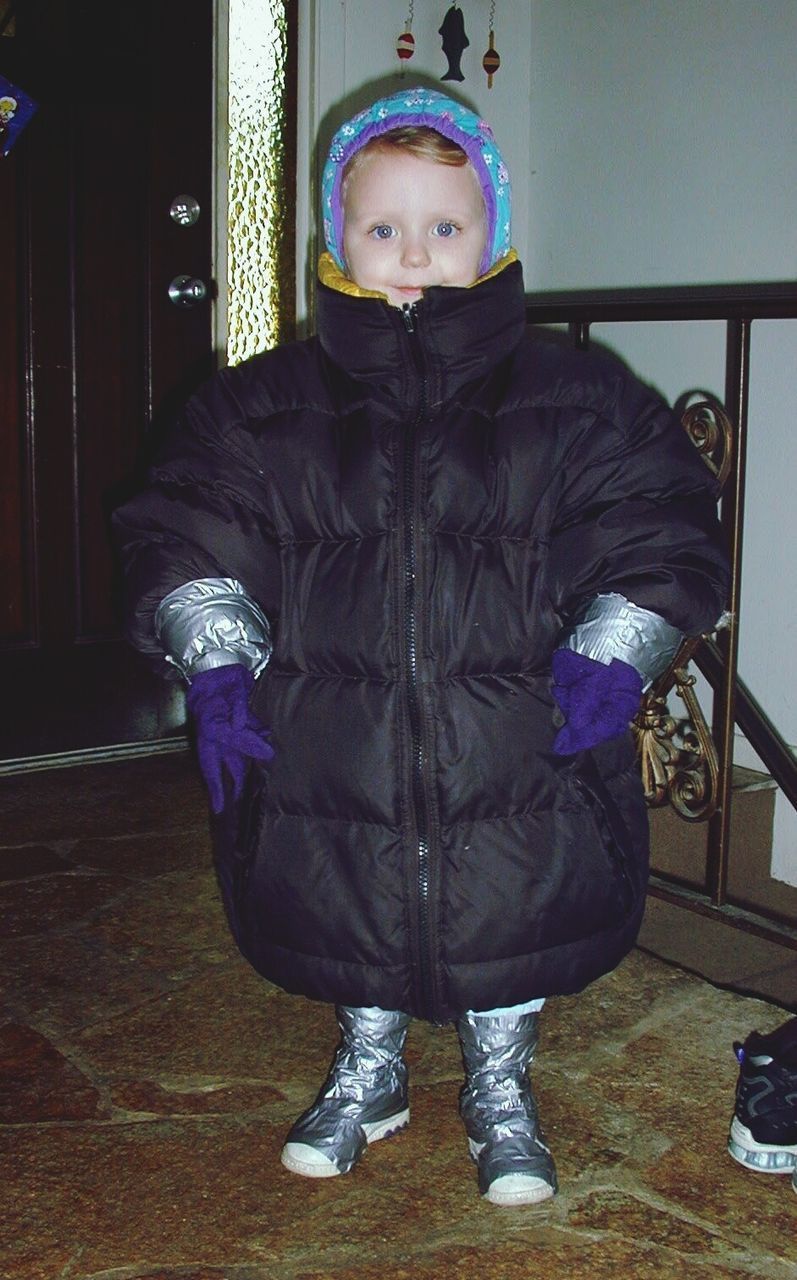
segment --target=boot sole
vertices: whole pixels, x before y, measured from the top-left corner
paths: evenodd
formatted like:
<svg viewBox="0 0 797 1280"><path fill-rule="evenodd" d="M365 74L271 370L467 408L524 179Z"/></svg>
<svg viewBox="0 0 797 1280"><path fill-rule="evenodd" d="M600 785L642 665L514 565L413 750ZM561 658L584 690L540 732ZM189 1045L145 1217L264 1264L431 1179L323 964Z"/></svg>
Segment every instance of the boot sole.
<svg viewBox="0 0 797 1280"><path fill-rule="evenodd" d="M316 1150L309 1144L292 1142L286 1143L281 1152L280 1159L283 1166L293 1173L309 1178L327 1178L341 1175L343 1171L327 1158L323 1157L323 1162L302 1158L304 1152ZM363 1123L362 1127L369 1145L382 1139L390 1137L406 1129L409 1123L409 1107L398 1114L381 1121Z"/></svg>
<svg viewBox="0 0 797 1280"><path fill-rule="evenodd" d="M550 1183L533 1175L507 1174L494 1180L482 1198L498 1206L508 1207L538 1204L554 1197L555 1189ZM470 1156L477 1166L479 1155L485 1144L468 1138Z"/></svg>
<svg viewBox="0 0 797 1280"><path fill-rule="evenodd" d="M779 1175L787 1175L797 1170L797 1145L780 1146L775 1144L760 1144L754 1139L750 1130L735 1117L732 1121L728 1141L728 1151L732 1158L744 1167L757 1172Z"/></svg>

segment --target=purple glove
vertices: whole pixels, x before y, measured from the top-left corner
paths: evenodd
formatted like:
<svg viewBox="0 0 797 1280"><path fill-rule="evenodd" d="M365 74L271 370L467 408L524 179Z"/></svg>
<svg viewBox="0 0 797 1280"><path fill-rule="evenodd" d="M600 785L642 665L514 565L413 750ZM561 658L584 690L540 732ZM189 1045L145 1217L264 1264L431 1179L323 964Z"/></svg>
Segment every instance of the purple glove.
<svg viewBox="0 0 797 1280"><path fill-rule="evenodd" d="M209 793L212 812L217 815L221 813L225 805L223 770L228 773L233 783L233 800L241 796L248 758L270 761L275 754L268 742L269 732L248 709L248 697L254 685L254 678L250 670L238 662L197 673L192 679L186 695L186 703L195 723L198 761Z"/></svg>
<svg viewBox="0 0 797 1280"><path fill-rule="evenodd" d="M552 666L554 682L551 692L567 720L554 740L553 751L560 755L571 755L623 734L638 711L642 693L642 677L635 668L615 657L608 666L568 649L558 649L553 653Z"/></svg>

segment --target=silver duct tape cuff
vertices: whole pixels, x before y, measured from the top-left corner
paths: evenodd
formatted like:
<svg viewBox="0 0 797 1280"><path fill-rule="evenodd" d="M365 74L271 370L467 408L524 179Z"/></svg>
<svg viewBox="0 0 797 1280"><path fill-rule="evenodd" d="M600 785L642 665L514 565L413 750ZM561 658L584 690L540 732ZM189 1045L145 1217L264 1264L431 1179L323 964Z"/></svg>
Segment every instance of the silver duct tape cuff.
<svg viewBox="0 0 797 1280"><path fill-rule="evenodd" d="M683 639L682 633L673 627L657 614L634 604L618 593L596 596L585 606L561 641L560 647L569 649L607 665L616 658L634 667L641 674L644 690L669 666Z"/></svg>
<svg viewBox="0 0 797 1280"><path fill-rule="evenodd" d="M188 679L203 670L239 662L246 666L257 676L268 663L272 650L269 624L264 614L238 581L230 578L206 578L187 583L168 594L160 603L155 616L155 631L169 661Z"/></svg>
<svg viewBox="0 0 797 1280"><path fill-rule="evenodd" d="M459 1018L456 1023L467 1079L467 1088L462 1098L480 1110L484 1101L489 1105L489 1092L495 1083L507 1080L525 1080L525 1072L533 1057L538 1038L538 1013L533 1012L521 1014L512 1013L495 1015L466 1013Z"/></svg>

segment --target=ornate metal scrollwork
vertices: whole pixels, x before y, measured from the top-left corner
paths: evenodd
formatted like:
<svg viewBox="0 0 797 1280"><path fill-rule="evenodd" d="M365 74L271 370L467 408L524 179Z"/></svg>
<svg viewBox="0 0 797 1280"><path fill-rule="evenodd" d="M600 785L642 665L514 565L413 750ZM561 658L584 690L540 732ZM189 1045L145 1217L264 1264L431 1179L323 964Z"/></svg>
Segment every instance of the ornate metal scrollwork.
<svg viewBox="0 0 797 1280"><path fill-rule="evenodd" d="M695 678L686 667L682 650L677 657L666 682L661 680L647 693L633 726L646 801L650 807L660 807L668 803L687 821L707 821L717 809L719 762L715 745L694 689ZM673 688L684 703L686 715L678 719L669 712L667 697ZM693 651L697 642L688 641Z"/></svg>
<svg viewBox="0 0 797 1280"><path fill-rule="evenodd" d="M695 678L687 667L701 640L701 636L685 640L670 667L651 687L632 726L635 737L646 801L650 807L661 807L669 802L681 817L692 822L708 820L716 811L718 803L719 761L714 741L694 689ZM717 401L702 399L688 406L682 417L683 426L706 464L717 478L721 489L730 473L734 435L730 420ZM678 717L671 715L667 700L673 689L684 704L685 716Z"/></svg>
<svg viewBox="0 0 797 1280"><path fill-rule="evenodd" d="M724 486L730 472L733 453L733 432L730 420L723 407L714 400L701 399L687 406L682 416L682 424L703 460L719 481L720 489Z"/></svg>

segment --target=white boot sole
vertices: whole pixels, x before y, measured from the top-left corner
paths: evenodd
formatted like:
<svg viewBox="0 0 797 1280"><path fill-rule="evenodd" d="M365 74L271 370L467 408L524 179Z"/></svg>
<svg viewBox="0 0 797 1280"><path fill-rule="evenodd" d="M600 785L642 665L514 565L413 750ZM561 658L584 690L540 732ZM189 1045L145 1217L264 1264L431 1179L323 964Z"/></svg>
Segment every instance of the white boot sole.
<svg viewBox="0 0 797 1280"><path fill-rule="evenodd" d="M482 1198L495 1205L507 1207L542 1203L555 1195L554 1187L544 1180L533 1175L521 1174L506 1174L494 1180ZM469 1150L472 1159L478 1166L478 1158L485 1145L468 1137Z"/></svg>
<svg viewBox="0 0 797 1280"><path fill-rule="evenodd" d="M313 1178L327 1178L341 1175L342 1171L325 1155L309 1144L293 1142L288 1142L283 1147L280 1157L281 1163L290 1171L301 1176ZM362 1127L369 1145L377 1141L394 1135L407 1128L409 1121L409 1108L382 1121L364 1123Z"/></svg>
<svg viewBox="0 0 797 1280"><path fill-rule="evenodd" d="M756 1172L779 1175L787 1175L797 1170L797 1145L785 1146L757 1143L749 1129L734 1116L731 1125L728 1143L728 1150L733 1159L743 1166Z"/></svg>

